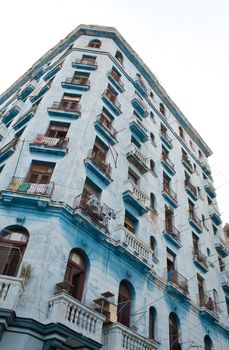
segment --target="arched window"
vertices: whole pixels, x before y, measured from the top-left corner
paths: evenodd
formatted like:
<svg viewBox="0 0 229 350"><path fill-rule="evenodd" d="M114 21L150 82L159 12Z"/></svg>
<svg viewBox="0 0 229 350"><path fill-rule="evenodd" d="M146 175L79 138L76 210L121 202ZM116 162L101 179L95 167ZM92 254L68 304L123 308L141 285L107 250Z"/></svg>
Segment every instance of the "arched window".
<svg viewBox="0 0 229 350"><path fill-rule="evenodd" d="M204 350L211 350L213 349L213 345L211 339L207 334L204 338Z"/></svg>
<svg viewBox="0 0 229 350"><path fill-rule="evenodd" d="M118 322L130 328L131 303L131 294L130 289L126 281L125 282L124 280L120 282L119 288L118 303L117 314L117 318Z"/></svg>
<svg viewBox="0 0 229 350"><path fill-rule="evenodd" d="M29 234L27 230L23 227L19 226L11 226L4 229L0 234L0 274L16 277L27 245L29 238Z"/></svg>
<svg viewBox="0 0 229 350"><path fill-rule="evenodd" d="M100 48L101 46L101 41L97 39L94 39L90 41L88 45L89 47L96 48Z"/></svg>
<svg viewBox="0 0 229 350"><path fill-rule="evenodd" d="M149 338L155 340L156 326L156 310L152 305L149 309Z"/></svg>
<svg viewBox="0 0 229 350"><path fill-rule="evenodd" d="M156 255L156 248L157 244L155 239L152 235L150 238L150 246L152 253L153 257L157 256Z"/></svg>
<svg viewBox="0 0 229 350"><path fill-rule="evenodd" d="M71 286L70 291L70 295L71 295L78 300L81 301L82 299L84 287L86 271L86 267L85 258L81 252L77 249L73 249L70 253L69 257L65 274L65 281L69 283Z"/></svg>
<svg viewBox="0 0 229 350"><path fill-rule="evenodd" d="M161 102L159 106L160 106L160 112L164 117L165 115L165 108L163 104Z"/></svg>
<svg viewBox="0 0 229 350"><path fill-rule="evenodd" d="M150 171L154 174L156 174L155 169L155 163L151 158L150 163Z"/></svg>
<svg viewBox="0 0 229 350"><path fill-rule="evenodd" d="M175 313L170 313L169 318L169 332L170 350L178 350L180 349L179 340L179 334L178 323L178 319Z"/></svg>
<svg viewBox="0 0 229 350"><path fill-rule="evenodd" d="M152 144L155 145L155 136L151 131L150 133L150 139Z"/></svg>
<svg viewBox="0 0 229 350"><path fill-rule="evenodd" d="M198 151L198 154L199 158L202 158L202 153L199 149Z"/></svg>
<svg viewBox="0 0 229 350"><path fill-rule="evenodd" d="M150 96L153 100L154 98L154 94L151 90L150 92Z"/></svg>
<svg viewBox="0 0 229 350"><path fill-rule="evenodd" d="M154 210L157 209L155 207L156 201L154 193L150 193L150 208Z"/></svg>
<svg viewBox="0 0 229 350"><path fill-rule="evenodd" d="M213 297L216 310L218 306L218 294L216 290L214 288L213 290Z"/></svg>
<svg viewBox="0 0 229 350"><path fill-rule="evenodd" d="M179 135L183 140L184 138L184 132L182 127L180 125L179 128Z"/></svg>
<svg viewBox="0 0 229 350"><path fill-rule="evenodd" d="M115 58L122 64L123 64L123 60L124 60L122 53L120 51L116 51Z"/></svg>
<svg viewBox="0 0 229 350"><path fill-rule="evenodd" d="M155 117L153 112L151 110L150 113L150 117L155 124L156 122Z"/></svg>

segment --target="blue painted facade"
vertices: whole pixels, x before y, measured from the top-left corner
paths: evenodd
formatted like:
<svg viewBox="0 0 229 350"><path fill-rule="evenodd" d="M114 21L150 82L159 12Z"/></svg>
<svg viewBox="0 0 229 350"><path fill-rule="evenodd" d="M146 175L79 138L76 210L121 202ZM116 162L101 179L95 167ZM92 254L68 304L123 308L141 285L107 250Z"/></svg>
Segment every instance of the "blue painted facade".
<svg viewBox="0 0 229 350"><path fill-rule="evenodd" d="M219 279L219 265L217 253L227 262L228 254L222 240L215 243L212 222L218 226L217 237L222 235L221 219L214 216L208 204L207 195L214 201L215 211L218 215L216 200L202 176L202 170L209 169L207 158L212 152L171 100L153 75L115 29L92 26L80 26L52 50L45 55L18 81L0 96L2 117L0 152L0 184L1 188L0 209L1 234L0 247L4 246L4 232L11 232L13 227L24 227L30 236L16 275L0 274L0 349L9 350L17 345L17 349L67 350L72 348L114 350L162 350L187 349L191 346L204 349L204 339L207 334L211 339L214 350L226 350L229 346L228 318L225 298L228 292ZM65 280L69 254L75 247L85 258L85 278L81 301L72 297ZM130 291L130 317L128 327L117 318L121 313L119 287L124 280ZM66 78L74 76L75 70L90 73L90 88L72 89ZM203 252L207 257L208 266L204 271L195 263L192 251L193 243L192 234L197 235ZM33 180L29 172L35 163L53 169L48 181ZM193 198L186 190L184 169L189 170L193 185L201 189L202 198ZM97 203L95 208L82 200L86 181L95 190ZM169 335L169 316L176 313L179 332L174 346ZM209 296L206 302L200 301L197 274L204 279L204 290L214 300L213 309L209 307ZM55 133L60 125L67 128L68 148L61 146ZM94 303L101 295L109 303L109 317ZM205 216L206 224L196 222L191 215L188 199L192 199L197 217ZM162 142L169 150L169 156L173 169L161 160ZM191 165L195 163L197 171L190 171L182 160L182 148L187 152ZM172 224L177 230L170 230L170 226L164 227L166 206L172 213ZM32 268L31 277L25 282L23 278L23 264L30 264ZM116 83L110 73L113 66L121 73L121 85ZM80 62L83 55L96 57L96 63L88 65ZM171 175L170 188L163 186L164 169ZM109 85L117 92L116 100L112 100L106 92ZM95 38L101 41L101 48L88 47L88 43ZM124 59L123 66L115 57L117 49L122 52ZM14 148L4 148L16 136L20 137ZM149 316L149 307L154 307L156 315L153 323ZM185 129L185 141L178 136L179 125ZM172 255L174 260L173 274L167 264ZM151 144L148 135L151 131L155 136L155 145ZM95 143L102 154L98 160L95 156ZM150 160L154 160L156 177L150 168ZM161 114L159 106L162 102L165 107L165 116ZM167 135L161 132L161 123L167 128ZM155 114L155 123L149 118L150 111ZM201 159L197 158L199 147L203 155ZM188 147L191 139L196 151ZM153 335L149 333L150 323L154 330ZM45 136L35 143L37 135ZM112 301L107 299L108 291L112 296ZM154 91L154 98L150 97L149 91ZM67 108L64 99L69 103Z"/></svg>

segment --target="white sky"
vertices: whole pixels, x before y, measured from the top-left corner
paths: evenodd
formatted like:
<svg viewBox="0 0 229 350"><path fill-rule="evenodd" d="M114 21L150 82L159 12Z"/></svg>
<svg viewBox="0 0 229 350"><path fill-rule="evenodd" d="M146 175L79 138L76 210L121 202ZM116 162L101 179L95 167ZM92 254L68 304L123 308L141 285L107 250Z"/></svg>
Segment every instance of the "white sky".
<svg viewBox="0 0 229 350"><path fill-rule="evenodd" d="M228 92L229 70L229 0L95 0L41 0L37 1L25 0L8 0L1 3L0 11L1 15L0 25L1 41L0 88L0 94L29 68L32 64L76 27L80 24L92 24L114 26L140 56L157 77L170 96L201 135L213 151L214 155L210 157L210 163L215 181L220 209L224 223L229 221L229 161L227 157L228 140L226 144L229 128L227 102Z"/></svg>

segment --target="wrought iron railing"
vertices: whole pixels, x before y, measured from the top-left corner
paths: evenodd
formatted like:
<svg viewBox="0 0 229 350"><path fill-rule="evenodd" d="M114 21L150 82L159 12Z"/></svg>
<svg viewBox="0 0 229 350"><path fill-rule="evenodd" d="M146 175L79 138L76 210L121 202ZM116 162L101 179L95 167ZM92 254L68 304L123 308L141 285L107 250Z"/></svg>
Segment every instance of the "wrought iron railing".
<svg viewBox="0 0 229 350"><path fill-rule="evenodd" d="M177 271L175 269L169 268L167 269L166 270L167 278L167 282L169 282L175 285L179 288L185 293L187 294L189 293L188 288L188 280Z"/></svg>
<svg viewBox="0 0 229 350"><path fill-rule="evenodd" d="M167 132L165 130L161 129L160 133L162 137L163 136L169 143L172 143L172 138L168 136Z"/></svg>
<svg viewBox="0 0 229 350"><path fill-rule="evenodd" d="M112 70L108 72L107 75L111 75L118 84L123 88L124 88L124 84L118 75L116 75Z"/></svg>
<svg viewBox="0 0 229 350"><path fill-rule="evenodd" d="M165 220L164 223L164 228L166 233L170 235L176 240L179 242L181 242L180 237L180 232L177 228L173 226L170 220Z"/></svg>
<svg viewBox="0 0 229 350"><path fill-rule="evenodd" d="M215 301L211 296L211 294L210 292L205 294L204 292L197 294L197 298L198 304L200 307L203 307L208 310L215 314L215 315L217 318L220 311L220 310Z"/></svg>
<svg viewBox="0 0 229 350"><path fill-rule="evenodd" d="M114 105L120 110L121 109L121 105L117 100L116 96L112 95L109 91L110 90L105 90L102 96L106 96L112 103Z"/></svg>
<svg viewBox="0 0 229 350"><path fill-rule="evenodd" d="M8 187L7 188L8 191L24 193L51 197L54 190L54 182L52 182L45 184L37 183L33 183L29 182L26 178L18 177L14 176L11 181Z"/></svg>
<svg viewBox="0 0 229 350"><path fill-rule="evenodd" d="M108 123L107 120L106 116L104 114L100 114L97 118L97 119L107 130L112 136L116 138L117 131L112 127L111 123Z"/></svg>
<svg viewBox="0 0 229 350"><path fill-rule="evenodd" d="M192 192L195 197L197 197L197 191L195 186L191 184L191 183L189 179L185 179L185 187L186 187Z"/></svg>
<svg viewBox="0 0 229 350"><path fill-rule="evenodd" d="M65 81L65 82L70 83L75 85L90 86L90 80L86 78L79 78L79 79L72 77L67 77Z"/></svg>
<svg viewBox="0 0 229 350"><path fill-rule="evenodd" d="M167 183L163 182L163 191L167 193L176 203L177 201L177 195L171 188Z"/></svg>
<svg viewBox="0 0 229 350"><path fill-rule="evenodd" d="M182 155L182 160L193 172L193 167L191 161L189 160L187 155L183 154Z"/></svg>
<svg viewBox="0 0 229 350"><path fill-rule="evenodd" d="M149 132L147 128L140 122L138 118L134 117L131 119L131 122L135 122L138 126L144 133L148 135Z"/></svg>
<svg viewBox="0 0 229 350"><path fill-rule="evenodd" d="M207 258L199 249L195 248L193 250L193 257L197 259L199 263L201 263L206 269L208 268L207 259Z"/></svg>
<svg viewBox="0 0 229 350"><path fill-rule="evenodd" d="M56 138L50 137L40 134L38 134L33 142L33 144L46 146L51 147L63 148L67 148L67 147L69 140L68 138L60 137L61 138Z"/></svg>
<svg viewBox="0 0 229 350"><path fill-rule="evenodd" d="M94 163L108 176L111 177L112 169L111 165L105 162L101 157L100 153L97 152L92 149L89 151L87 159L91 160Z"/></svg>
<svg viewBox="0 0 229 350"><path fill-rule="evenodd" d="M75 62L77 64L82 64L92 66L96 66L97 68L97 62L94 60L87 59L81 58L83 59L76 59Z"/></svg>
<svg viewBox="0 0 229 350"><path fill-rule="evenodd" d="M60 102L55 101L52 106L51 108L53 109L62 110L70 111L75 112L80 112L81 106L78 102L74 102L69 100L63 100Z"/></svg>
<svg viewBox="0 0 229 350"><path fill-rule="evenodd" d="M115 217L114 210L109 207L105 204L100 202L96 196L84 189L83 193L75 197L74 206L74 210L81 208L79 209L81 209L94 220L103 227L108 228L108 224L110 219Z"/></svg>
<svg viewBox="0 0 229 350"><path fill-rule="evenodd" d="M201 227L202 227L202 223L200 218L196 215L194 209L189 209L189 219L192 219L195 223Z"/></svg>
<svg viewBox="0 0 229 350"><path fill-rule="evenodd" d="M170 159L167 154L166 155L163 151L162 154L162 160L165 161L174 171L174 164Z"/></svg>
<svg viewBox="0 0 229 350"><path fill-rule="evenodd" d="M144 103L140 97L136 94L133 96L133 99L136 99L143 109L146 110L147 108L146 104Z"/></svg>

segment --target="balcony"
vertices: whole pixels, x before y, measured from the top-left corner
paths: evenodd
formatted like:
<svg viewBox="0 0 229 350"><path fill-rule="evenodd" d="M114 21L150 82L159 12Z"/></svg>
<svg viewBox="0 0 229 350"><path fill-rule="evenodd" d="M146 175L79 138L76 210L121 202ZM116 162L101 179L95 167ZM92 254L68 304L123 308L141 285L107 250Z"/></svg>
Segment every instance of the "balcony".
<svg viewBox="0 0 229 350"><path fill-rule="evenodd" d="M69 140L68 138L54 138L50 137L40 134L38 134L32 143L29 144L30 151L35 152L49 153L52 154L63 156L68 152L68 148L67 148Z"/></svg>
<svg viewBox="0 0 229 350"><path fill-rule="evenodd" d="M192 174L194 172L192 164L187 155L183 154L182 155L182 162L185 168Z"/></svg>
<svg viewBox="0 0 229 350"><path fill-rule="evenodd" d="M160 137L164 144L170 149L174 148L173 147L172 143L172 139L168 136L167 132L163 130L161 130L160 135Z"/></svg>
<svg viewBox="0 0 229 350"><path fill-rule="evenodd" d="M23 105L22 101L18 101L17 103L12 105L9 109L6 110L2 117L2 121L5 126L8 127L17 114L20 112L23 106Z"/></svg>
<svg viewBox="0 0 229 350"><path fill-rule="evenodd" d="M163 167L164 167L166 171L167 170L170 175L175 175L176 173L174 165L172 161L171 161L166 153L162 153L161 159L161 163Z"/></svg>
<svg viewBox="0 0 229 350"><path fill-rule="evenodd" d="M195 214L194 209L190 210L189 211L189 222L192 227L199 233L203 232L202 231L202 224L200 218Z"/></svg>
<svg viewBox="0 0 229 350"><path fill-rule="evenodd" d="M70 89L84 91L88 91L90 88L90 83L89 79L85 78L79 79L74 79L74 77L67 77L65 81L61 83L61 86L66 89Z"/></svg>
<svg viewBox="0 0 229 350"><path fill-rule="evenodd" d="M79 118L81 114L80 109L81 111L81 107L80 104L76 103L72 103L72 101L66 101L64 100L60 102L54 102L52 106L53 107L48 108L48 111L49 115L59 117L65 117L73 119L75 119Z"/></svg>
<svg viewBox="0 0 229 350"><path fill-rule="evenodd" d="M209 207L209 215L213 223L218 226L222 224L222 221L220 217L221 216L217 208L212 203Z"/></svg>
<svg viewBox="0 0 229 350"><path fill-rule="evenodd" d="M113 73L113 71L109 71L107 75L108 79L119 92L122 93L125 91L123 82L122 82L120 78Z"/></svg>
<svg viewBox="0 0 229 350"><path fill-rule="evenodd" d="M2 195L3 201L7 204L11 204L12 200L16 200L26 202L32 202L36 203L41 208L45 207L52 196L54 189L54 184L55 183L51 182L47 184L32 183L28 182L26 178L18 177L14 176L6 190L2 191Z"/></svg>
<svg viewBox="0 0 229 350"><path fill-rule="evenodd" d="M177 271L173 269L167 269L166 267L165 271L167 283L167 292L172 295L179 298L180 299L189 299L188 280Z"/></svg>
<svg viewBox="0 0 229 350"><path fill-rule="evenodd" d="M131 144L127 153L127 158L129 162L133 164L137 167L141 174L144 174L149 171L148 163L148 159L147 158L140 150L140 149L135 146L133 145L135 144Z"/></svg>
<svg viewBox="0 0 229 350"><path fill-rule="evenodd" d="M145 142L148 141L149 137L149 131L144 126L138 119L139 118L133 117L131 120L130 124L129 126L131 131L139 138L141 142Z"/></svg>
<svg viewBox="0 0 229 350"><path fill-rule="evenodd" d="M200 308L200 315L203 317L208 319L212 321L217 321L219 317L219 313L220 311L216 303L211 295L211 292L209 292L205 294L203 293L197 295L197 301Z"/></svg>
<svg viewBox="0 0 229 350"><path fill-rule="evenodd" d="M14 129L17 134L21 129L23 129L28 122L34 117L36 111L36 107L32 107L31 109L19 117L17 121L12 126Z"/></svg>
<svg viewBox="0 0 229 350"><path fill-rule="evenodd" d="M97 62L94 60L87 59L81 58L83 59L76 59L75 62L72 62L72 67L77 69L93 71L97 69Z"/></svg>
<svg viewBox="0 0 229 350"><path fill-rule="evenodd" d="M164 225L164 232L163 230L164 237L178 248L181 248L182 246L180 236L180 231L174 227L170 221L171 220L165 220Z"/></svg>
<svg viewBox="0 0 229 350"><path fill-rule="evenodd" d="M159 344L157 341L149 339L143 336L119 323L115 323L110 325L106 325L103 330L103 335L104 343L103 350L135 350L133 349L140 350L155 350L159 348Z"/></svg>
<svg viewBox="0 0 229 350"><path fill-rule="evenodd" d="M212 184L209 179L206 179L204 184L204 188L206 192L212 199L216 197L216 193L214 188Z"/></svg>
<svg viewBox="0 0 229 350"><path fill-rule="evenodd" d="M117 132L112 126L110 121L109 123L105 115L101 114L97 117L97 119L95 123L94 123L96 130L100 132L106 139L109 143L109 144L113 145L117 143L116 134L117 136Z"/></svg>
<svg viewBox="0 0 229 350"><path fill-rule="evenodd" d="M226 243L220 236L216 235L217 236L214 236L213 240L215 247L215 248L220 256L223 258L227 257L229 254L229 252L227 248Z"/></svg>
<svg viewBox="0 0 229 350"><path fill-rule="evenodd" d="M41 99L44 95L49 89L51 85L51 82L47 82L49 83L43 81L40 86L33 91L30 96L30 100L33 104L34 103Z"/></svg>
<svg viewBox="0 0 229 350"><path fill-rule="evenodd" d="M94 340L101 343L101 337L103 322L106 318L104 316L96 312L83 304L63 291L49 298L49 311L47 321L55 323L60 323L71 329L76 332L81 334L86 337Z"/></svg>
<svg viewBox="0 0 229 350"><path fill-rule="evenodd" d="M148 113L146 105L140 97L136 94L135 94L131 101L132 104L134 108L140 116L140 117L145 118L150 114Z"/></svg>
<svg viewBox="0 0 229 350"><path fill-rule="evenodd" d="M37 86L37 82L35 80L28 82L20 91L18 97L18 99L24 101L36 87Z"/></svg>
<svg viewBox="0 0 229 350"><path fill-rule="evenodd" d="M117 116L121 114L121 104L118 102L116 97L111 96L108 90L105 90L102 96L102 99L104 102L115 114Z"/></svg>
<svg viewBox="0 0 229 350"><path fill-rule="evenodd" d="M193 185L192 184L189 179L185 179L184 183L185 187L185 189L188 194L192 199L196 201L198 199L197 190L195 186Z"/></svg>
<svg viewBox="0 0 229 350"><path fill-rule="evenodd" d="M177 208L178 204L177 199L177 195L170 187L167 183L163 183L163 186L162 195L167 202L174 208Z"/></svg>
<svg viewBox="0 0 229 350"><path fill-rule="evenodd" d="M21 278L13 277L4 275L0 275L0 308L7 309L15 310L17 306L20 297L24 290L24 286L23 282Z"/></svg>
<svg viewBox="0 0 229 350"><path fill-rule="evenodd" d="M18 138L15 138L3 147L0 150L0 162L2 162L8 158L15 152L17 143L18 143Z"/></svg>
<svg viewBox="0 0 229 350"><path fill-rule="evenodd" d="M139 215L143 215L148 212L149 208L149 197L133 182L131 180L127 180L124 184L124 189L125 189L122 195L123 197L124 202L128 203L130 205L137 211Z"/></svg>
<svg viewBox="0 0 229 350"><path fill-rule="evenodd" d="M208 267L207 258L199 249L193 249L193 260L194 264L204 272L206 273L208 271Z"/></svg>
<svg viewBox="0 0 229 350"><path fill-rule="evenodd" d="M129 254L130 258L131 258L138 262L142 262L146 265L152 267L152 265L150 266L151 251L150 248L133 233L131 232L123 226L120 225L116 230L116 233L117 243L121 251L122 251Z"/></svg>
<svg viewBox="0 0 229 350"><path fill-rule="evenodd" d="M148 93L147 94L147 89L142 79L143 78L136 77L133 84L134 84L134 86L137 91L138 92L140 93L142 97L147 97Z"/></svg>
<svg viewBox="0 0 229 350"><path fill-rule="evenodd" d="M225 270L221 272L220 273L220 279L223 290L227 293L229 293L229 272Z"/></svg>
<svg viewBox="0 0 229 350"><path fill-rule="evenodd" d="M211 176L211 171L209 165L204 162L200 162L202 163L200 164L202 168L206 175Z"/></svg>
<svg viewBox="0 0 229 350"><path fill-rule="evenodd" d="M108 227L109 221L111 218L115 219L115 216L114 211L105 204L100 202L98 198L92 194L85 190L84 191L84 192L76 197L75 198L74 205L74 209L76 213L82 213L84 218L87 220L91 227L95 224L99 226L99 232L103 227L106 231L106 234L108 234Z"/></svg>
<svg viewBox="0 0 229 350"><path fill-rule="evenodd" d="M105 185L106 185L110 184L112 180L111 177L112 169L111 165L107 163L101 158L100 154L92 150L89 150L88 156L84 161L86 167L95 175L101 180L103 181Z"/></svg>

